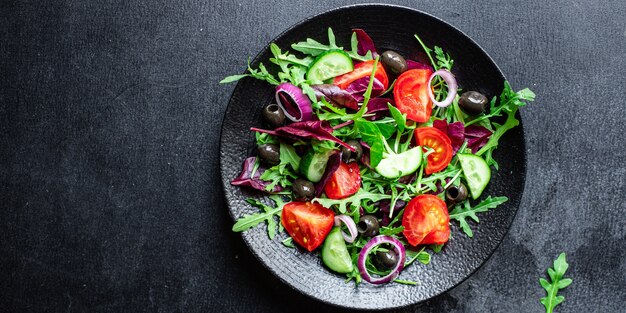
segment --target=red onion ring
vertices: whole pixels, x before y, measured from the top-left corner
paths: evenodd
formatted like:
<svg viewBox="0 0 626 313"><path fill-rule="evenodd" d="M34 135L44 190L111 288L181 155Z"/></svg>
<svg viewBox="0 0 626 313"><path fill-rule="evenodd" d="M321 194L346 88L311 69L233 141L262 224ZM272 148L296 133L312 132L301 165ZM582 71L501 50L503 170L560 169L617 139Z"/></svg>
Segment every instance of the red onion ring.
<svg viewBox="0 0 626 313"><path fill-rule="evenodd" d="M357 235L358 234L356 225L353 219L350 217L346 215L337 215L334 220L335 222L334 226L340 226L341 224L342 223L346 225L350 234L351 235L347 235L342 229L341 233L344 239L347 243L352 243L356 239Z"/></svg>
<svg viewBox="0 0 626 313"><path fill-rule="evenodd" d="M448 87L448 93L446 98L441 102L437 101L434 96L432 88L428 88L428 94L432 102L436 105L440 107L446 107L450 105L457 94L458 86L453 74L447 70L441 69L431 75L428 81L428 86L431 86L431 83L435 76L440 76L446 83Z"/></svg>
<svg viewBox="0 0 626 313"><path fill-rule="evenodd" d="M406 251L402 243L398 240L392 237L383 235L379 235L367 242L360 252L357 263L359 271L363 279L373 284L382 284L387 283L395 279L400 273L404 267L406 259ZM368 255L374 247L385 243L392 245L394 250L399 257L398 262L388 275L381 277L373 277L367 272L366 261Z"/></svg>
<svg viewBox="0 0 626 313"><path fill-rule="evenodd" d="M313 115L312 112L312 105L310 99L304 94L300 88L290 83L281 83L276 88L275 98L277 103L284 112L285 116L294 122L307 121L311 120ZM293 106L291 102L295 103L296 107Z"/></svg>

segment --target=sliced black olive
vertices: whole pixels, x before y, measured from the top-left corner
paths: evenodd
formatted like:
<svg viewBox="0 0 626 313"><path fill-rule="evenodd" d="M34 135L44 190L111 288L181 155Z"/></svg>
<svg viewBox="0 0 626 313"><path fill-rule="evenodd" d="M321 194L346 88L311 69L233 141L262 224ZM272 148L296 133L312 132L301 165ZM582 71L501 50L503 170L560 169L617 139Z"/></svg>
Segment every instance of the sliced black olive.
<svg viewBox="0 0 626 313"><path fill-rule="evenodd" d="M280 149L278 145L274 144L264 144L257 147L258 154L261 159L261 160L270 165L278 165L280 162Z"/></svg>
<svg viewBox="0 0 626 313"><path fill-rule="evenodd" d="M392 250L388 250L386 251L378 250L380 251L376 252L374 260L376 264L380 267L386 268L387 269L391 269L395 267L398 261L398 257L396 253Z"/></svg>
<svg viewBox="0 0 626 313"><path fill-rule="evenodd" d="M355 153L351 151L345 147L342 146L341 151L342 149L342 157L343 161L347 163L355 160L359 160L361 158L363 150L361 145L359 141L355 140L350 140L346 142L349 146L350 146L355 149Z"/></svg>
<svg viewBox="0 0 626 313"><path fill-rule="evenodd" d="M396 74L400 74L404 72L408 69L407 62L401 55L394 51L389 50L382 53L381 57L381 61L385 67L392 71L392 72Z"/></svg>
<svg viewBox="0 0 626 313"><path fill-rule="evenodd" d="M446 193L445 195L447 200L452 203L458 203L463 201L467 199L468 193L466 186L462 183L459 184L461 185L457 186L452 185L447 188Z"/></svg>
<svg viewBox="0 0 626 313"><path fill-rule="evenodd" d="M285 121L285 115L282 109L276 104L270 104L265 107L263 111L263 117L268 124L274 128L279 127L283 125Z"/></svg>
<svg viewBox="0 0 626 313"><path fill-rule="evenodd" d="M463 111L471 115L475 115L485 111L486 107L487 107L488 101L487 97L481 93L474 91L467 91L462 94L459 100L459 105Z"/></svg>
<svg viewBox="0 0 626 313"><path fill-rule="evenodd" d="M295 180L294 181L292 185L292 189L297 200L308 200L312 198L315 192L315 188L314 184L310 181L309 181L305 179L299 178Z"/></svg>
<svg viewBox="0 0 626 313"><path fill-rule="evenodd" d="M371 215L365 215L360 218L359 224L358 222L357 225L357 229L360 234L365 236L368 237L372 237L378 234L379 230L379 222L377 218L375 216Z"/></svg>

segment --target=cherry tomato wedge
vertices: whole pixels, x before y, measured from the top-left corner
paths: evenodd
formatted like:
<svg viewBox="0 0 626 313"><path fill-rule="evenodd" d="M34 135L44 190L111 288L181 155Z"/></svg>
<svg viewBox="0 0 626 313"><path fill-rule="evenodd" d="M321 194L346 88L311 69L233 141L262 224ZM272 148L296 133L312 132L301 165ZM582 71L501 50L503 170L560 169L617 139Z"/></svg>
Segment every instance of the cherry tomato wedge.
<svg viewBox="0 0 626 313"><path fill-rule="evenodd" d="M338 76L334 79L333 84L341 88L342 89L346 89L350 84L356 80L367 76L368 78L371 74L373 69L374 60L369 60L356 64L351 72ZM388 87L389 82L388 77L381 63L379 61L375 74L375 78L380 81L383 85L385 91Z"/></svg>
<svg viewBox="0 0 626 313"><path fill-rule="evenodd" d="M426 194L417 196L410 201L405 208L402 223L404 227L403 233L410 245L415 246L422 244L442 244L447 242L450 234L448 209L444 201L434 195Z"/></svg>
<svg viewBox="0 0 626 313"><path fill-rule="evenodd" d="M361 183L361 177L358 164L355 162L348 164L341 162L340 166L338 167L324 187L324 191L327 197L331 199L342 199L350 196L354 194L359 190Z"/></svg>
<svg viewBox="0 0 626 313"><path fill-rule="evenodd" d="M432 127L421 127L416 129L418 144L423 147L428 147L434 149L434 152L428 155L427 164L425 171L426 174L430 174L438 172L446 168L452 159L452 150L451 141L447 135L447 134L436 128Z"/></svg>
<svg viewBox="0 0 626 313"><path fill-rule="evenodd" d="M293 239L297 243L309 251L312 251L322 244L334 225L334 215L333 211L317 203L305 202L290 202L283 207L281 218L281 222L288 233Z"/></svg>
<svg viewBox="0 0 626 313"><path fill-rule="evenodd" d="M412 69L401 74L397 79L394 88L394 99L397 107L400 112L407 114L407 118L417 122L425 122L429 120L432 112L432 102L428 94L428 81L432 72L430 69Z"/></svg>

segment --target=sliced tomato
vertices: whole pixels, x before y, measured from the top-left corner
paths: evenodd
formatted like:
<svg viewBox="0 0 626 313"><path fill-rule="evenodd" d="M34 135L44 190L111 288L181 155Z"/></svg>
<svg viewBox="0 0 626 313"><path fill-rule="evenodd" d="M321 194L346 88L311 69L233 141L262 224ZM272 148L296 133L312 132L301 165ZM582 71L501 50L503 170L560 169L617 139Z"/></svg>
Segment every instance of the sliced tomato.
<svg viewBox="0 0 626 313"><path fill-rule="evenodd" d="M348 164L341 162L340 166L338 167L324 187L324 191L327 197L331 199L342 199L350 196L354 194L359 190L361 183L361 177L358 164L355 162Z"/></svg>
<svg viewBox="0 0 626 313"><path fill-rule="evenodd" d="M412 199L407 205L404 211L402 222L404 229L403 233L410 245L415 246L422 244L442 244L447 242L450 234L448 209L444 201L434 195L424 194L426 195L420 195Z"/></svg>
<svg viewBox="0 0 626 313"><path fill-rule="evenodd" d="M371 74L373 69L374 60L369 60L356 64L351 72L335 77L333 84L341 88L342 89L346 89L350 84L356 80L367 76L368 78ZM384 89L385 91L388 87L389 82L388 77L381 63L379 61L375 74L375 78L383 84Z"/></svg>
<svg viewBox="0 0 626 313"><path fill-rule="evenodd" d="M452 150L451 141L447 134L436 128L432 127L421 127L417 129L417 140L419 145L423 147L428 147L434 149L434 152L428 155L427 164L425 171L426 174L430 174L438 172L446 168L452 159Z"/></svg>
<svg viewBox="0 0 626 313"><path fill-rule="evenodd" d="M407 118L417 122L425 122L429 120L432 112L432 102L428 94L428 81L432 72L430 69L413 69L402 73L397 79L394 88L394 99L397 107L400 112L407 114Z"/></svg>
<svg viewBox="0 0 626 313"><path fill-rule="evenodd" d="M317 203L305 202L290 202L283 207L281 218L281 222L288 233L293 239L297 243L309 251L312 251L322 244L324 240L334 225L334 215L333 211Z"/></svg>

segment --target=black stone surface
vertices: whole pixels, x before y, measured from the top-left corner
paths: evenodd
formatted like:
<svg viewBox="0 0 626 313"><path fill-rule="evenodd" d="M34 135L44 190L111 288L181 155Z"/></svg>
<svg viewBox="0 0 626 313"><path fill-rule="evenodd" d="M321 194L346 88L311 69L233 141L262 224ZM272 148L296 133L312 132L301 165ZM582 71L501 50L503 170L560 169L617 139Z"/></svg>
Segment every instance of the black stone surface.
<svg viewBox="0 0 626 313"><path fill-rule="evenodd" d="M255 260L239 236L230 233L231 221L226 210L219 177L218 141L221 120L233 86L216 84L224 76L243 71L245 58L255 54L280 32L309 15L352 2L232 1L93 1L9 1L0 2L0 311L5 312L246 312L341 311L301 295L281 283ZM626 85L626 5L621 1L529 1L520 3L484 2L392 1L434 14L461 29L488 51L515 88L530 87L538 94L537 102L523 110L528 162L525 190L514 225L495 255L473 276L454 290L423 304L396 312L541 312L539 278L561 250L568 253L573 284L564 291L565 301L557 312L623 312L626 302L625 195L626 191L624 90Z"/></svg>

